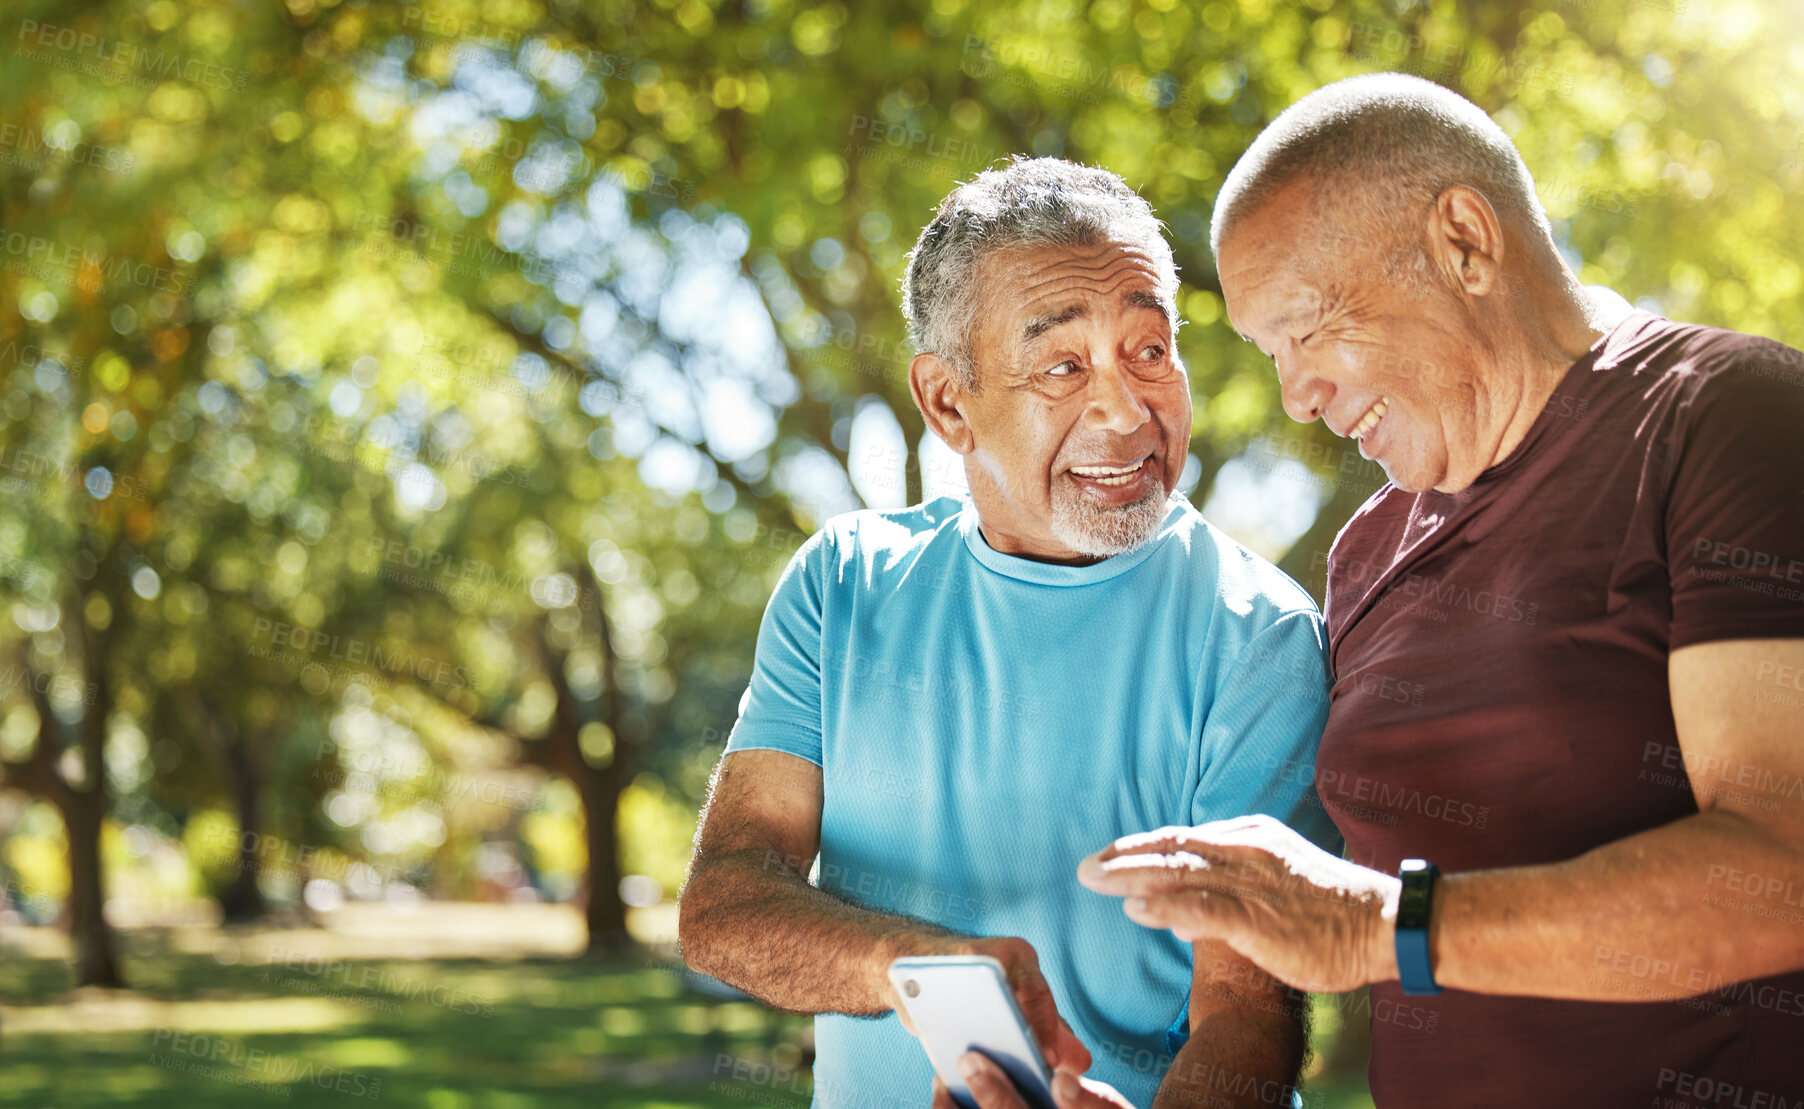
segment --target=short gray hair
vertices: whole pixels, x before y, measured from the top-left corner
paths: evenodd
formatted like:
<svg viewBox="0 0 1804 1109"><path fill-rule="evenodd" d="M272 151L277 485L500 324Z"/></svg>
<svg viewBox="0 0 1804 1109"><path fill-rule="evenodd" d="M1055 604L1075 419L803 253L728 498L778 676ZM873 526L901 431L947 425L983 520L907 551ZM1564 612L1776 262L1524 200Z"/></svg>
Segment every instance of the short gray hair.
<svg viewBox="0 0 1804 1109"><path fill-rule="evenodd" d="M1509 136L1476 105L1454 92L1421 78L1397 73L1380 73L1344 79L1303 96L1266 127L1232 168L1215 200L1210 243L1218 261L1222 239L1237 222L1258 210L1281 188L1299 177L1347 189L1340 195L1387 231L1406 234L1410 225L1448 185L1464 185L1482 193L1501 217L1514 216L1523 231L1539 228L1551 249L1553 235L1529 171Z"/></svg>
<svg viewBox="0 0 1804 1109"><path fill-rule="evenodd" d="M1133 242L1148 251L1160 275L1158 293L1175 322L1178 281L1171 251L1151 206L1114 173L1055 158L1017 157L1006 167L984 171L952 191L943 201L911 250L902 284L903 308L909 327L909 339L917 353L935 353L948 361L961 384L975 392L977 385L971 339L978 306L977 272L983 257L1002 249L1045 246L1086 246L1111 241Z"/></svg>

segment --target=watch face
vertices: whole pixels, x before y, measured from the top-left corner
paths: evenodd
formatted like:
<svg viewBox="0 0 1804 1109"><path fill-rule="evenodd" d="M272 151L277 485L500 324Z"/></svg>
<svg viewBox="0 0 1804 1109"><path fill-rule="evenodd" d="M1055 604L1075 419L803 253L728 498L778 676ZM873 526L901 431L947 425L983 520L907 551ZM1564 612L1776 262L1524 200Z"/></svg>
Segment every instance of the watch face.
<svg viewBox="0 0 1804 1109"><path fill-rule="evenodd" d="M1428 890L1424 885L1407 884L1402 888L1399 900L1398 922L1400 926L1418 925L1429 906Z"/></svg>
<svg viewBox="0 0 1804 1109"><path fill-rule="evenodd" d="M1405 860L1400 869L1401 886L1398 911L1397 928L1425 928L1431 902L1432 890L1437 871L1432 865L1422 860Z"/></svg>

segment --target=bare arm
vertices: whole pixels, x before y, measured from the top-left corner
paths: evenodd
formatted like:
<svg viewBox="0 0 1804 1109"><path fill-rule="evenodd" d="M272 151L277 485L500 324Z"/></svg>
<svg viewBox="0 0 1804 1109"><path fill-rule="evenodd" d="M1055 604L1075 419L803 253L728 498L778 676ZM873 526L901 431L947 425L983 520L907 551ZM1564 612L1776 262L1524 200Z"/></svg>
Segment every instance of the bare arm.
<svg viewBox="0 0 1804 1109"><path fill-rule="evenodd" d="M717 768L697 835L696 849L680 903L679 934L687 964L784 1010L879 1015L892 1009L884 953L907 937L950 934L922 922L862 909L811 886L806 877L818 851L823 792L821 769L805 759L775 751L743 751L726 755Z"/></svg>
<svg viewBox="0 0 1804 1109"><path fill-rule="evenodd" d="M1804 683L1804 639L1727 641L1686 647L1670 655L1669 676L1677 734L1701 812L1608 844L1561 864L1448 874L1437 886L1429 940L1438 983L1480 993L1617 1001L1689 997L1735 982L1804 969L1804 697L1786 693L1785 680ZM1220 938L1281 979L1304 988L1338 992L1397 978L1393 941L1398 879L1322 853L1274 820L1254 817L1125 838L1084 862L1079 875L1092 888L1129 897L1124 909L1142 925L1171 928L1182 938Z"/></svg>
<svg viewBox="0 0 1804 1109"><path fill-rule="evenodd" d="M819 848L823 787L821 769L806 760L780 752L752 750L727 754L717 769L697 835L696 849L680 904L679 934L687 963L776 1007L798 1012L878 1016L893 1010L896 1000L887 979L887 967L896 957L938 954L986 954L1001 962L1050 1065L1080 1072L1089 1066L1090 1056L1059 1017L1031 944L1014 937L967 937L910 917L872 912L810 886L806 877Z"/></svg>
<svg viewBox="0 0 1804 1109"><path fill-rule="evenodd" d="M1307 996L1292 990L1220 941L1204 940L1194 945L1195 968L1189 1010L1191 1034L1165 1075L1152 1109L1226 1109L1231 1106L1264 1109L1288 1109L1290 1091L1295 1088L1305 1051Z"/></svg>
<svg viewBox="0 0 1804 1109"><path fill-rule="evenodd" d="M1739 640L1685 647L1669 656L1669 682L1683 762L1691 777L1700 813L1604 846L1563 864L1448 876L1437 890L1431 944L1437 979L1444 985L1483 992L1603 1000L1662 999L1697 995L1726 984L1804 968L1804 690L1780 684L1782 674L1804 686L1804 640Z"/></svg>

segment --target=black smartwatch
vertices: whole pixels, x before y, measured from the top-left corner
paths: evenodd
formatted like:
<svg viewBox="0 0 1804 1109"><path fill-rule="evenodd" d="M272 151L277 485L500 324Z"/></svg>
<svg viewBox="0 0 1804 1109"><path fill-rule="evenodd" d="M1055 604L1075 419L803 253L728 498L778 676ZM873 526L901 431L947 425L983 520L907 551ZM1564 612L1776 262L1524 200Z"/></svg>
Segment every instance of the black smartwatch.
<svg viewBox="0 0 1804 1109"><path fill-rule="evenodd" d="M1402 992L1414 996L1432 996L1442 993L1433 976L1429 950L1429 926L1434 886L1440 872L1433 863L1420 859L1406 859L1400 863L1399 874L1402 883L1395 929L1395 952Z"/></svg>

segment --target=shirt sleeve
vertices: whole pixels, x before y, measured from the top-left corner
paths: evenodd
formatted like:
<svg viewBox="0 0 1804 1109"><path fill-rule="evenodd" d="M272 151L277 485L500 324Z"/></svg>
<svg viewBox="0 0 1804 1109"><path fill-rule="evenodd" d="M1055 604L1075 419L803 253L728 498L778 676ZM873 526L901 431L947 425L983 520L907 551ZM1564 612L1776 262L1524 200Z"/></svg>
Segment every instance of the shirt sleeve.
<svg viewBox="0 0 1804 1109"><path fill-rule="evenodd" d="M1189 815L1193 825L1260 812L1277 818L1327 852L1339 856L1343 849L1343 838L1319 800L1314 787L1315 758L1328 713L1327 642L1322 618L1314 611L1294 611L1279 618L1250 641L1218 687L1203 728L1201 781ZM1166 1034L1167 1051L1175 1055L1189 1039L1189 989L1184 1000Z"/></svg>
<svg viewBox="0 0 1804 1109"><path fill-rule="evenodd" d="M822 766L822 620L828 544L825 532L817 533L802 545L783 572L761 620L751 680L740 702L738 718L728 738L724 753L755 749L783 751Z"/></svg>
<svg viewBox="0 0 1804 1109"><path fill-rule="evenodd" d="M1314 777L1316 755L1329 710L1326 641L1322 618L1312 610L1298 610L1280 617L1251 640L1219 684L1203 728L1201 781L1190 813L1193 824L1257 813L1276 817L1320 847L1338 856L1342 850L1342 837L1316 795Z"/></svg>
<svg viewBox="0 0 1804 1109"><path fill-rule="evenodd" d="M1667 505L1666 534L1673 603L1670 648L1726 639L1804 637L1804 449L1797 438L1804 427L1804 354L1775 343L1750 342L1745 350L1731 352L1733 363L1702 380L1675 426L1679 435Z"/></svg>

